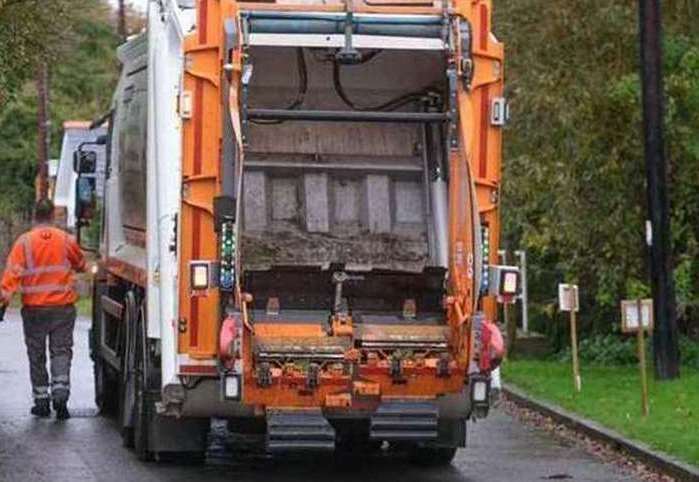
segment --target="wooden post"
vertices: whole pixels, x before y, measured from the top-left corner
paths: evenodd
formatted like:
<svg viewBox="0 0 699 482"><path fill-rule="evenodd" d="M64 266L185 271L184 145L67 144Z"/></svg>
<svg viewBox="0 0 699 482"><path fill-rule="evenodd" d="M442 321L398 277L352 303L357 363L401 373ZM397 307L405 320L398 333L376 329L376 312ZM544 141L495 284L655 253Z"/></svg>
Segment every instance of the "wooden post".
<svg viewBox="0 0 699 482"><path fill-rule="evenodd" d="M637 330L638 352L639 363L641 383L642 401L642 410L643 416L649 416L648 390L647 381L644 333L645 329L643 325L642 310L642 303L640 299L636 300L637 306L637 316L639 329Z"/></svg>
<svg viewBox="0 0 699 482"><path fill-rule="evenodd" d="M581 379L579 369L577 334L577 327L576 312L574 308L570 312L571 347L573 370L573 379L575 388L577 392L581 392Z"/></svg>

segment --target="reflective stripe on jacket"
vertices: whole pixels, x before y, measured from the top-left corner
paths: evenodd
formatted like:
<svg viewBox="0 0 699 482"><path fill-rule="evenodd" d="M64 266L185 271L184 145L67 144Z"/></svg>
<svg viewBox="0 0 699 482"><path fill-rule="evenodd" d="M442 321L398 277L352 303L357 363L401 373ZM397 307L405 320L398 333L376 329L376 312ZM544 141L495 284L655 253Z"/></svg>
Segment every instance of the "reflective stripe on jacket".
<svg viewBox="0 0 699 482"><path fill-rule="evenodd" d="M56 306L72 304L78 299L74 284L73 271L85 271L86 264L82 251L74 239L62 230L48 226L38 226L18 238L9 255L6 268L2 279L0 295L7 302L14 292L22 293L22 301L25 306Z"/></svg>

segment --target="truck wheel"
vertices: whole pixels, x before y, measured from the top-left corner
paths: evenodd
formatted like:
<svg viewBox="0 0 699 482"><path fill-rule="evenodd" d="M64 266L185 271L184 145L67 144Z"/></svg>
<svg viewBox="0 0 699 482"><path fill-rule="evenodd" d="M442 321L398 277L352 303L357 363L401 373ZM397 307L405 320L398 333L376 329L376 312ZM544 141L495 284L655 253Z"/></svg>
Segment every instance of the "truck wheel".
<svg viewBox="0 0 699 482"><path fill-rule="evenodd" d="M444 447L419 445L412 448L409 456L411 462L417 465L435 467L449 465L455 457L457 451L457 447Z"/></svg>
<svg viewBox="0 0 699 482"><path fill-rule="evenodd" d="M137 333L137 323L138 311L134 293L129 290L124 299L124 313L122 326L124 327L122 359L122 369L120 387L120 415L119 419L123 446L130 448L134 447L134 418L136 399L135 374L136 368L135 360Z"/></svg>
<svg viewBox="0 0 699 482"><path fill-rule="evenodd" d="M134 334L136 339L134 345L134 369L135 403L133 417L133 429L134 449L139 459L143 461L153 460L153 455L149 450L148 431L154 411L154 402L150 393L150 376L152 372L152 366L149 356L144 312L141 307L135 326Z"/></svg>

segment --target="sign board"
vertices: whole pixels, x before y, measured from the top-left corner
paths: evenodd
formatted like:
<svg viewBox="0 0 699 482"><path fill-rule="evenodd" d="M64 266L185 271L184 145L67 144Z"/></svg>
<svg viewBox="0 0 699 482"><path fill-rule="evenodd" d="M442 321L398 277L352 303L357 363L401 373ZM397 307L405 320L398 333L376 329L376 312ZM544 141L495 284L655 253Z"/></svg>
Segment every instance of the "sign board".
<svg viewBox="0 0 699 482"><path fill-rule="evenodd" d="M640 301L640 317L643 328L647 331L652 331L654 322L653 317L653 299L642 299L644 300L624 300L621 302L622 316L622 332L627 333L635 333L639 331L639 309L638 302Z"/></svg>
<svg viewBox="0 0 699 482"><path fill-rule="evenodd" d="M579 312L579 305L578 286L573 284L558 284L559 311L570 312Z"/></svg>

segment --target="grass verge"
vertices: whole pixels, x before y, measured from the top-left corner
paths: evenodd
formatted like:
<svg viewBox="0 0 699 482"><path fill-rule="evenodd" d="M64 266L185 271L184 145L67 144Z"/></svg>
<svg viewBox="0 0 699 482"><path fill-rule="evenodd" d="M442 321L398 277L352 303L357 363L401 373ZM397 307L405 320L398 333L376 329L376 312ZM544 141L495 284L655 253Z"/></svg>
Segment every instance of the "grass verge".
<svg viewBox="0 0 699 482"><path fill-rule="evenodd" d="M645 443L652 447L673 455L689 463L699 466L699 371L684 368L681 379L668 382L657 382L652 377L652 366L648 369L649 377L650 416L642 417L639 372L637 367L582 366L581 370L582 380L582 393L574 393L570 364L550 361L508 360L503 367L504 379L538 399L546 400L615 430L628 437Z"/></svg>

